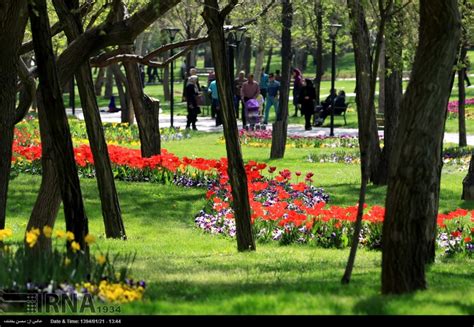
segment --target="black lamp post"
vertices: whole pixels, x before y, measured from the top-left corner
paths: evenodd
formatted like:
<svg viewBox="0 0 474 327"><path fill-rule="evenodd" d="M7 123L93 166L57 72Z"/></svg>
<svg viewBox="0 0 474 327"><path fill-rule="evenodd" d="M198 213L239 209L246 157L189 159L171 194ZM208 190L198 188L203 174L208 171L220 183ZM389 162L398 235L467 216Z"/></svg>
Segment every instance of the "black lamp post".
<svg viewBox="0 0 474 327"><path fill-rule="evenodd" d="M170 127L173 128L174 126L174 60L171 61L170 83L170 94L171 92L170 99ZM177 34L180 30L177 28L169 27L171 28L166 28L165 31L168 32L170 38L170 42L173 43ZM170 57L174 56L173 55L173 48L171 48L170 51Z"/></svg>
<svg viewBox="0 0 474 327"><path fill-rule="evenodd" d="M343 26L339 24L331 24L330 26L329 24L330 30L330 36L332 43L332 63L331 80L331 84L330 96L332 95L331 112L330 111L331 116L330 127L330 136L334 136L334 115L335 97L335 93L333 96L331 93L334 92L335 88L335 81L336 67L335 60L336 42L336 38L338 30Z"/></svg>

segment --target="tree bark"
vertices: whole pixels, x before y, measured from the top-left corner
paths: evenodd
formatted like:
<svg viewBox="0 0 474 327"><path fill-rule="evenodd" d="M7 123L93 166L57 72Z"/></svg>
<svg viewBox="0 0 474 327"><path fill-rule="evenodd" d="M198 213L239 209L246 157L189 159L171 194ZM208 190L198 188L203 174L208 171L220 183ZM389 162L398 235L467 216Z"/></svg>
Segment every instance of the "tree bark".
<svg viewBox="0 0 474 327"><path fill-rule="evenodd" d="M269 51L268 52L266 67L265 71L266 71L267 74L271 72L270 69L271 71L271 65L273 54L273 47L270 47Z"/></svg>
<svg viewBox="0 0 474 327"><path fill-rule="evenodd" d="M130 125L134 124L134 113L133 106L131 102L129 89L127 80L125 74L121 70L118 64L113 64L111 67L113 71L115 80L119 94L120 101L121 105L121 122L130 124Z"/></svg>
<svg viewBox="0 0 474 327"><path fill-rule="evenodd" d="M242 70L249 74L251 67L252 49L251 44L252 46L252 41L251 37L245 37L243 43L242 57L241 64L239 71Z"/></svg>
<svg viewBox="0 0 474 327"><path fill-rule="evenodd" d="M137 63L127 62L124 65L128 82L129 92L132 102L139 129L139 133L141 145L141 151L142 157L149 157L161 154L161 143L159 125L159 121L155 117L157 113L148 106L146 105L144 92Z"/></svg>
<svg viewBox="0 0 474 327"><path fill-rule="evenodd" d="M374 103L375 87L373 80L376 73L372 68L372 59L370 53L370 45L369 32L365 16L365 11L362 5L359 1L351 0L347 0L351 22L351 31L354 49L356 68L356 99L359 128L359 140L361 152L366 152L368 160L366 166L369 171L370 180L376 184L380 184L378 173L378 169L381 153L376 122L376 116ZM373 59L378 61L378 58Z"/></svg>
<svg viewBox="0 0 474 327"><path fill-rule="evenodd" d="M384 97L384 145L378 170L379 180L380 184L385 184L388 182L389 160L392 151L396 133L398 126L400 109L403 93L403 61L402 56L403 46L400 40L402 35L401 24L403 21L403 15L399 17L395 17L391 16L387 22L390 27L385 38L385 57L384 55L385 67L384 81L385 86L383 91ZM395 10L401 10L398 6Z"/></svg>
<svg viewBox="0 0 474 327"><path fill-rule="evenodd" d="M39 85L46 114L46 122L53 142L52 155L59 182L64 209L67 230L73 232L81 248L87 251L87 245L84 239L88 232L88 222L84 208L76 164L74 157L73 146L66 114L62 99L56 66L56 62L52 45L46 1L42 0L31 0L28 4L28 9L34 46L39 81Z"/></svg>
<svg viewBox="0 0 474 327"><path fill-rule="evenodd" d="M314 10L316 18L317 29L316 34L316 52L315 56L316 64L316 75L315 82L316 100L319 105L320 101L320 97L321 83L322 77L324 73L323 62L323 10L321 0L315 0L314 4Z"/></svg>
<svg viewBox="0 0 474 327"><path fill-rule="evenodd" d="M466 98L465 83L466 67L465 69L464 64L467 52L467 44L462 43L460 55L460 64L461 68L458 71L458 116L459 138L459 147L466 147L467 145L466 125L465 114L465 102Z"/></svg>
<svg viewBox="0 0 474 327"><path fill-rule="evenodd" d="M61 194L56 170L54 165L53 152L53 141L47 124L46 111L43 104L40 91L37 91L37 95L38 115L40 131L42 150L41 165L42 163L42 178L40 187L37 198L30 216L26 231L36 228L42 229L45 225L53 228L60 208L61 200ZM37 244L38 249L48 251L51 247L51 239L40 237Z"/></svg>
<svg viewBox="0 0 474 327"><path fill-rule="evenodd" d="M6 210L8 187L11 169L12 147L14 132L14 128L16 117L16 93L18 68L19 52L27 20L26 1L22 0L9 0L0 2L0 45L0 87L0 175L0 229L4 229L6 217Z"/></svg>
<svg viewBox="0 0 474 327"><path fill-rule="evenodd" d="M99 68L98 74L95 83L95 95L97 96L101 96L102 94L102 88L104 84L105 70L107 69L103 68Z"/></svg>
<svg viewBox="0 0 474 327"><path fill-rule="evenodd" d="M399 127L390 160L389 176L386 203L386 211L383 229L382 282L382 293L387 294L407 293L426 288L425 269L426 264L432 261L434 256L436 230L442 162L441 158L446 114L450 91L453 66L460 37L460 17L456 0L420 0L420 11L419 42L409 84L401 106ZM432 54L436 48L436 57Z"/></svg>
<svg viewBox="0 0 474 327"><path fill-rule="evenodd" d="M257 46L255 63L254 72L254 77L257 82L260 82L261 74L261 70L263 66L264 62L265 54L266 34L262 31L260 33L258 45Z"/></svg>
<svg viewBox="0 0 474 327"><path fill-rule="evenodd" d="M463 180L463 190L461 199L464 200L474 200L474 153L471 157L469 168L468 172L466 176Z"/></svg>
<svg viewBox="0 0 474 327"><path fill-rule="evenodd" d="M293 6L291 0L282 0L282 34L281 38L283 46L281 50L282 64L282 76L280 89L279 110L276 121L273 125L272 136L272 141L270 159L279 159L284 157L287 137L288 119L288 111L289 93L291 77L292 47L292 43L291 30L293 22Z"/></svg>
<svg viewBox="0 0 474 327"><path fill-rule="evenodd" d="M379 67L378 78L379 76L379 87L378 108L378 113L384 114L385 110L385 97L386 91L385 78L386 74L385 55L385 40L382 40L381 48L380 52Z"/></svg>
<svg viewBox="0 0 474 327"><path fill-rule="evenodd" d="M111 69L110 66L106 68L105 87L104 95L103 98L106 99L110 99L113 95L113 74Z"/></svg>
<svg viewBox="0 0 474 327"><path fill-rule="evenodd" d="M251 213L248 195L248 190L247 179L239 140L239 136L232 96L232 82L228 74L229 68L225 49L226 45L223 27L226 15L218 10L219 6L217 0L205 0L205 7L202 15L208 28L216 74L219 96L221 107L228 162L228 174L232 192L233 200L232 205L235 215L237 243L238 251L252 251L256 249L251 224ZM235 5L238 1L232 0L229 5Z"/></svg>
<svg viewBox="0 0 474 327"><path fill-rule="evenodd" d="M120 206L111 165L98 105L95 96L93 80L89 63L84 63L79 68L76 74L76 77L84 115L89 142L93 156L104 222L106 238L117 238L126 239L126 235L121 213ZM79 5L78 1L53 0L54 5L59 18L62 22L69 43L71 43L83 33L83 27L78 14L73 14L78 11ZM114 75L110 67L107 72L110 76Z"/></svg>

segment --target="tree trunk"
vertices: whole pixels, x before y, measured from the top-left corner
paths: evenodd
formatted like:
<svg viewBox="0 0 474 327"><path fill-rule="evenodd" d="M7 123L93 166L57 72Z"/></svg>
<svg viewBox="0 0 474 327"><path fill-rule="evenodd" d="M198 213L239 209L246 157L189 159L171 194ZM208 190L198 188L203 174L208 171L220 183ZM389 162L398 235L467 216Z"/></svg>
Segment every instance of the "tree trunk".
<svg viewBox="0 0 474 327"><path fill-rule="evenodd" d="M319 105L320 102L321 92L321 83L322 77L324 73L323 62L323 10L321 0L315 0L314 4L314 10L316 17L317 30L316 33L316 52L315 56L316 64L316 75L315 82L316 100Z"/></svg>
<svg viewBox="0 0 474 327"><path fill-rule="evenodd" d="M99 68L98 74L95 83L95 95L97 96L101 96L102 94L102 88L104 84L105 72L106 69L104 68Z"/></svg>
<svg viewBox="0 0 474 327"><path fill-rule="evenodd" d="M76 77L84 115L89 142L93 156L104 222L106 238L126 238L125 228L122 219L121 211L108 151L99 110L94 92L94 84L89 63L84 63L79 68L76 74ZM59 18L63 25L69 43L71 43L83 33L83 27L78 14L79 1L70 1L66 4L65 0L53 0L54 5ZM113 75L112 68L109 73Z"/></svg>
<svg viewBox="0 0 474 327"><path fill-rule="evenodd" d="M127 80L125 75L120 68L118 64L113 64L111 66L117 86L118 91L121 105L121 123L127 123L131 125L134 123L134 113L133 106L131 102L129 89Z"/></svg>
<svg viewBox="0 0 474 327"><path fill-rule="evenodd" d="M105 88L105 90L103 98L106 99L110 99L113 95L113 74L111 69L110 66L106 68Z"/></svg>
<svg viewBox="0 0 474 327"><path fill-rule="evenodd" d="M12 148L16 115L16 97L17 75L19 55L19 49L21 45L27 18L26 1L22 0L9 0L0 2L0 24L1 28L0 37L0 71L0 166L0 229L4 229L6 217L6 208L8 188L11 168Z"/></svg>
<svg viewBox="0 0 474 327"><path fill-rule="evenodd" d="M142 157L149 157L161 154L161 143L159 126L159 122L156 118L157 113L145 104L145 96L142 85L138 64L131 62L126 62L124 65L128 82L129 92L132 102L139 129L139 133L141 145L141 151Z"/></svg>
<svg viewBox="0 0 474 327"><path fill-rule="evenodd" d="M252 41L251 37L245 37L243 43L242 57L240 70L242 70L246 72L246 74L250 72L251 67L252 49Z"/></svg>
<svg viewBox="0 0 474 327"><path fill-rule="evenodd" d="M384 85L384 145L378 170L379 180L380 184L385 184L388 182L389 162L397 129L398 128L400 108L403 94L403 73L402 44L398 41L402 35L401 24L403 20L403 16L396 18L392 16L387 23L390 27L387 31L385 39L385 54L384 58L385 64ZM400 10L397 6L396 10Z"/></svg>
<svg viewBox="0 0 474 327"><path fill-rule="evenodd" d="M42 178L39 192L28 223L26 231L36 228L42 229L45 225L53 228L60 208L61 200L61 194L56 170L54 165L53 152L53 142L47 123L46 112L41 97L40 91L37 91L38 116L39 122L42 150L41 164L42 166ZM40 237L37 244L38 249L48 251L51 247L51 239Z"/></svg>
<svg viewBox="0 0 474 327"><path fill-rule="evenodd" d="M37 70L42 99L46 113L46 120L53 142L52 155L59 182L64 209L67 230L73 232L81 248L87 251L87 245L84 239L88 232L88 221L84 209L78 174L73 149L72 141L67 118L61 94L51 39L46 0L33 0L28 3L28 9L37 65Z"/></svg>
<svg viewBox="0 0 474 327"><path fill-rule="evenodd" d="M268 52L267 62L265 71L268 75L271 71L271 65L273 53L273 47L270 47L270 48Z"/></svg>
<svg viewBox="0 0 474 327"><path fill-rule="evenodd" d="M466 176L463 180L463 190L461 199L464 200L470 200L470 201L474 200L474 153L471 157L469 168L468 172Z"/></svg>
<svg viewBox="0 0 474 327"><path fill-rule="evenodd" d="M465 86L465 81L466 69L463 64L464 64L467 52L467 45L463 44L461 47L460 60L461 67L458 71L458 111L459 133L459 147L466 147L467 145L466 127L465 112L465 101L466 97Z"/></svg>
<svg viewBox="0 0 474 327"><path fill-rule="evenodd" d="M225 17L215 8L219 8L217 0L205 0L205 4L204 11L202 15L208 28L216 73L219 96L221 107L228 162L228 174L232 192L233 200L232 205L235 215L237 243L238 251L252 251L256 249L251 224L251 213L248 195L248 190L247 179L239 140L239 136L232 96L232 82L228 74L229 68L225 49L226 45L223 28ZM233 5L238 1L232 0Z"/></svg>
<svg viewBox="0 0 474 327"><path fill-rule="evenodd" d="M385 56L385 42L383 39L381 46L379 64L379 70L378 74L379 80L379 87L378 108L378 113L384 114L385 110L385 96L386 92L385 77L386 73Z"/></svg>
<svg viewBox="0 0 474 327"><path fill-rule="evenodd" d="M417 50L409 84L401 106L399 127L390 160L390 168L386 202L386 211L383 229L382 290L384 294L394 294L407 293L426 288L425 269L426 264L433 260L435 247L436 230L442 162L442 146L447 108L449 98L453 65L460 36L460 17L456 0L420 0L419 46ZM436 48L436 57L432 54Z"/></svg>
<svg viewBox="0 0 474 327"><path fill-rule="evenodd" d="M259 37L259 40L256 52L256 57L254 71L254 77L257 82L260 82L261 74L261 70L263 66L264 62L265 54L266 34L261 31L261 33Z"/></svg>
<svg viewBox="0 0 474 327"><path fill-rule="evenodd" d="M212 51L209 44L207 43L205 43L204 46L205 51L204 54L204 66L207 67L212 67L214 66L212 58Z"/></svg>
<svg viewBox="0 0 474 327"><path fill-rule="evenodd" d="M359 128L359 140L361 152L366 152L369 161L366 166L370 173L370 180L376 184L379 184L378 170L381 153L376 122L376 116L374 102L375 85L373 82L373 74L377 74L372 70L372 59L370 55L370 43L368 26L367 26L364 9L359 1L352 0L348 0L349 14L352 23L352 27L351 31L354 49L356 69L356 99Z"/></svg>
<svg viewBox="0 0 474 327"><path fill-rule="evenodd" d="M281 43L285 45L281 50L282 64L282 76L280 89L279 110L276 121L273 125L272 136L272 141L270 159L279 159L284 157L286 145L288 122L288 111L289 93L291 77L292 48L292 43L291 30L293 22L293 6L291 0L282 0L282 32Z"/></svg>

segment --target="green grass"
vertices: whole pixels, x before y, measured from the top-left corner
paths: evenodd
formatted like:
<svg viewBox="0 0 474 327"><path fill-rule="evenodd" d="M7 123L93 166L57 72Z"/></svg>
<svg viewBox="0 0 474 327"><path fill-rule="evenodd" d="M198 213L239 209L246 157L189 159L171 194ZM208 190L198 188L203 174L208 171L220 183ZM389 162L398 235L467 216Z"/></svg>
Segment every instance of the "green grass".
<svg viewBox="0 0 474 327"><path fill-rule="evenodd" d="M361 250L358 256L352 283L346 287L341 286L340 280L348 254L348 250L330 250L304 246L258 245L257 253L237 253L234 241L220 237L205 235L193 227L193 216L204 204L203 190L187 190L171 186L123 183L118 182L118 190L121 201L123 215L129 239L125 242L99 238L98 242L101 247L124 252L138 251L138 257L133 270L135 278L145 278L149 284L144 302L121 306L122 314L474 314L474 289L472 281L471 260L456 259L435 263L428 272L429 290L411 295L387 297L380 295L380 253ZM18 235L24 228L40 181L39 177L23 175L12 182L8 210L8 224ZM91 233L101 235L103 230L95 180L81 180ZM328 190L353 192L355 186ZM56 227L64 228L61 216ZM341 197L337 202L346 203ZM377 201L382 200L379 193Z"/></svg>
<svg viewBox="0 0 474 327"><path fill-rule="evenodd" d="M204 234L193 227L194 216L205 204L204 190L154 184L116 182L128 238L127 242L104 239L99 197L95 180L82 179L81 184L91 233L99 236L98 243L102 249L108 248L115 252L138 252L138 257L133 270L134 277L146 279L149 285L143 302L122 306L122 314L474 314L474 284L472 280L472 260L460 258L440 261L430 267L428 274L429 290L410 295L386 297L380 294L381 252L361 250L358 255L352 283L348 286L341 286L340 281L349 250L322 249L310 246L281 246L274 244L258 244L256 253L237 253L235 240ZM357 200L360 166L356 165L309 163L303 160L308 154L317 151L331 151L327 149L288 149L284 160L268 161L269 149L243 147L243 152L246 160L264 161L279 168L315 172L314 183L330 193L332 204L347 206L355 204ZM40 176L21 175L11 182L6 225L13 229L18 240L24 230L40 184ZM178 142L165 142L164 147L180 156L202 156L208 158L219 158L225 155L225 147L219 140L220 134L195 133L190 140ZM460 207L474 210L474 203L460 200L462 180L465 173L445 171L442 177L440 211L449 211ZM384 205L385 187L369 186L367 203ZM61 213L56 228L64 228L64 220Z"/></svg>

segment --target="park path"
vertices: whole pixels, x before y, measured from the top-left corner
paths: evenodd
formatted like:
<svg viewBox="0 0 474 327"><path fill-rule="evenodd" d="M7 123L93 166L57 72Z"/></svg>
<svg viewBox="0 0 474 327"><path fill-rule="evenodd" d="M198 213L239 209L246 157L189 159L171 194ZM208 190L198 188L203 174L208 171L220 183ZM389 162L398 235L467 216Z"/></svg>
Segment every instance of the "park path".
<svg viewBox="0 0 474 327"><path fill-rule="evenodd" d="M288 127L288 131L289 135L294 135L310 137L319 136L329 136L329 127L315 127L310 131L305 131L304 126L296 124L290 124ZM221 132L223 131L222 126L216 127L213 119L209 117L198 117L197 127L199 131L212 133ZM103 108L101 112L101 117L103 122L114 123L121 123L121 113L110 113L104 112L107 108ZM335 135L340 136L345 135L354 136L358 136L358 130L351 128L335 128ZM445 133L444 142L447 143L458 143L459 136L458 133ZM174 116L174 126L184 129L186 126L186 116ZM160 114L160 127L165 128L170 126L170 116L166 114ZM76 110L75 116L80 120L84 120L81 107ZM467 135L467 144L474 146L474 135ZM67 114L72 114L71 109L67 109ZM267 125L267 129L271 130L271 124ZM383 131L379 131L379 135L383 136ZM241 123L239 120L239 127L241 127Z"/></svg>

